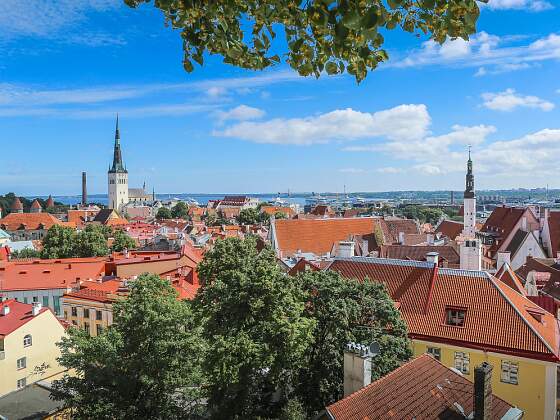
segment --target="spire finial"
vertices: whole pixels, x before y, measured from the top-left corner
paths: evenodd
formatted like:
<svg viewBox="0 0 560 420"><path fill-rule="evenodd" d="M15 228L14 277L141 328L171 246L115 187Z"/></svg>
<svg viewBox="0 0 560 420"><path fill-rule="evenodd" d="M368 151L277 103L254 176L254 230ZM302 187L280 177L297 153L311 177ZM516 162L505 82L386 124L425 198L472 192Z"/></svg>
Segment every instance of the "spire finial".
<svg viewBox="0 0 560 420"><path fill-rule="evenodd" d="M116 121L115 138L116 140L120 140L119 120L119 116L117 111L116 117Z"/></svg>
<svg viewBox="0 0 560 420"><path fill-rule="evenodd" d="M469 143L468 148L468 159L471 160L471 149L472 147Z"/></svg>

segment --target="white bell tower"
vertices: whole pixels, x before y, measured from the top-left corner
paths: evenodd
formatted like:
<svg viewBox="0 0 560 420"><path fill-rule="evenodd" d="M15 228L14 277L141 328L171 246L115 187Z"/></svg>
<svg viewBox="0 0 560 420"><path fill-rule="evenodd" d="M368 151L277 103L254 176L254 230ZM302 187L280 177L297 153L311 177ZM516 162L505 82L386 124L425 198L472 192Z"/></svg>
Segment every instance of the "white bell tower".
<svg viewBox="0 0 560 420"><path fill-rule="evenodd" d="M108 207L118 211L121 210L122 206L129 202L128 189L128 173L123 164L120 142L119 121L117 114L115 137L113 163L108 172Z"/></svg>
<svg viewBox="0 0 560 420"><path fill-rule="evenodd" d="M467 164L466 185L464 196L464 226L460 240L460 268L467 270L481 270L482 249L480 240L476 238L476 233L475 229L476 223L476 202L474 186L474 177L472 169L471 151L469 145L469 156Z"/></svg>

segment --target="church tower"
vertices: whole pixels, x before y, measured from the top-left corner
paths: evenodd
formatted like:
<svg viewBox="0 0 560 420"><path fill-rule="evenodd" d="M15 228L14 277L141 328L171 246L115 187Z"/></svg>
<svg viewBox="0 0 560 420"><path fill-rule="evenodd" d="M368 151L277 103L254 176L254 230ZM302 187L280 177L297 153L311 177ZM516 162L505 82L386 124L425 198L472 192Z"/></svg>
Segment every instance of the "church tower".
<svg viewBox="0 0 560 420"><path fill-rule="evenodd" d="M472 239L475 237L476 211L476 201L474 189L474 177L472 169L472 163L470 149L469 147L469 157L467 163L466 186L464 194L464 204L463 208L464 212L464 228L462 233L465 238Z"/></svg>
<svg viewBox="0 0 560 420"><path fill-rule="evenodd" d="M471 153L469 147L469 157L467 163L466 185L464 195L464 228L461 235L460 242L460 269L481 271L482 248L480 240L476 238L475 228L476 220L476 201L474 187L474 177L472 167Z"/></svg>
<svg viewBox="0 0 560 420"><path fill-rule="evenodd" d="M108 200L109 208L120 210L123 205L127 204L129 200L128 189L128 173L123 163L120 143L119 120L117 114L114 148L113 163L108 172Z"/></svg>

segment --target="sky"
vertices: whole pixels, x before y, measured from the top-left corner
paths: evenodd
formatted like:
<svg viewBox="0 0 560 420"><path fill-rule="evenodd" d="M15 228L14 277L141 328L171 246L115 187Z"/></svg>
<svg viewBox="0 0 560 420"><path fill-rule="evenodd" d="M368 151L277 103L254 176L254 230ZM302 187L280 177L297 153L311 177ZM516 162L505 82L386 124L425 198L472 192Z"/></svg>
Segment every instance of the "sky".
<svg viewBox="0 0 560 420"><path fill-rule="evenodd" d="M441 46L425 38L398 32L387 33L385 45L391 59L359 84L350 76L300 77L284 64L259 72L239 69L223 63L220 57L207 57L205 65L188 74L182 68L182 43L178 32L166 27L161 12L148 3L134 10L119 0L1 0L0 11L0 194L12 191L20 195L73 195L81 192L81 171L87 171L89 193L107 193L107 169L112 159L115 118L119 112L123 158L128 169L130 187L140 187L144 182L159 193L270 193L292 191L316 191L463 190L468 145L472 146L476 189L560 187L560 3L555 0L491 0L482 10L477 33L469 41L450 40Z"/></svg>

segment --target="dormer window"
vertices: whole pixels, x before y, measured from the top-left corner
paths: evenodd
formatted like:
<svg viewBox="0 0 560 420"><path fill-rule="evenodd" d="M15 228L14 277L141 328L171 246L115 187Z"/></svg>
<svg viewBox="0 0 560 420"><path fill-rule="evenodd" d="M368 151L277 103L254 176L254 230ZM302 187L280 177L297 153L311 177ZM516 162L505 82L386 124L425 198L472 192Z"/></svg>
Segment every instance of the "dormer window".
<svg viewBox="0 0 560 420"><path fill-rule="evenodd" d="M466 308L460 308L446 307L445 321L446 325L459 327L463 327L465 322Z"/></svg>

